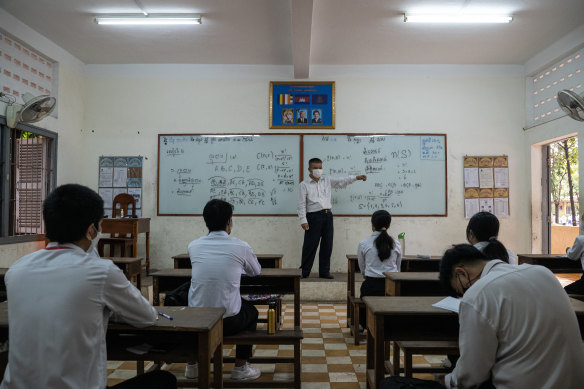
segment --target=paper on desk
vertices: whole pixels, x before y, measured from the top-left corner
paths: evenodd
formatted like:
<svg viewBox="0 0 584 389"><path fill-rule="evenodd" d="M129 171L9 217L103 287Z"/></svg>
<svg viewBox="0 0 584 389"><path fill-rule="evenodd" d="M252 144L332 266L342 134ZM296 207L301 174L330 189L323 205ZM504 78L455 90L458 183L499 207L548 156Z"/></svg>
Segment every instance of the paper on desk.
<svg viewBox="0 0 584 389"><path fill-rule="evenodd" d="M152 347L151 345L144 343L143 344L130 347L127 348L127 352L128 351L137 355L142 355L147 353Z"/></svg>
<svg viewBox="0 0 584 389"><path fill-rule="evenodd" d="M447 310L454 312L458 314L459 312L460 299L459 299L452 297L447 297L431 306Z"/></svg>

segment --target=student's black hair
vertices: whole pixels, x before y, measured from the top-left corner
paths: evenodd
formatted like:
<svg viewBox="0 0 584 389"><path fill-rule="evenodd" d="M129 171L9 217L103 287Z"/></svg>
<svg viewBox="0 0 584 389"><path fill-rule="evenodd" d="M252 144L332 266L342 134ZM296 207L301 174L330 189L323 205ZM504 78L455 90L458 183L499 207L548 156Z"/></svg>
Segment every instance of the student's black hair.
<svg viewBox="0 0 584 389"><path fill-rule="evenodd" d="M93 223L98 229L98 223L104 216L104 203L102 198L94 191L87 187L76 184L67 184L58 187L49 194L45 200L43 206L43 217L45 225L46 236L51 242L68 243L72 243L78 241L84 237L89 226Z"/></svg>
<svg viewBox="0 0 584 389"><path fill-rule="evenodd" d="M387 211L383 210L378 210L372 214L371 222L376 231L380 231L380 233L376 239L375 243L378 253L379 259L382 261L389 258L392 250L395 246L393 238L387 233L387 229L389 229L391 222L391 215Z"/></svg>
<svg viewBox="0 0 584 389"><path fill-rule="evenodd" d="M491 259L499 259L509 263L509 256L506 248L497 238L499 231L499 222L496 216L489 212L478 212L470 219L466 229L467 238L471 230L479 242L488 242L488 244L483 251L486 256Z"/></svg>
<svg viewBox="0 0 584 389"><path fill-rule="evenodd" d="M469 264L473 264L479 261L486 261L489 259L480 251L473 246L468 244L460 244L446 251L443 256L440 263L439 279L441 284L446 291L448 291L451 296L457 296L457 292L451 287L451 281L453 274L453 270L455 266Z"/></svg>
<svg viewBox="0 0 584 389"><path fill-rule="evenodd" d="M309 165L308 165L310 168L311 164L315 164L320 163L322 164L322 160L318 158L311 158L309 161Z"/></svg>
<svg viewBox="0 0 584 389"><path fill-rule="evenodd" d="M206 225L210 232L215 231L224 231L226 228L228 223L232 216L233 212L233 205L225 201L217 199L213 199L208 202L205 206L203 211L203 215Z"/></svg>

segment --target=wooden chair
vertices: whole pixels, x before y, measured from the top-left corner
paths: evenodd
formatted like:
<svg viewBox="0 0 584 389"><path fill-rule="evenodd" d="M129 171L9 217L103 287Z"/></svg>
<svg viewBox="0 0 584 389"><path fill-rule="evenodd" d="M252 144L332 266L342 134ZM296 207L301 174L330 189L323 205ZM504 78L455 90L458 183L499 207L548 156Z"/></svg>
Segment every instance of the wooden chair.
<svg viewBox="0 0 584 389"><path fill-rule="evenodd" d="M117 217L119 212L123 211L123 216L131 216L136 215L136 203L134 198L132 195L125 193L121 193L116 196L113 200L112 213L112 217ZM129 208L131 205L132 211L131 215L129 212ZM120 209L118 211L118 204Z"/></svg>
<svg viewBox="0 0 584 389"><path fill-rule="evenodd" d="M101 257L105 256L104 250L106 245L109 245L109 257L115 257L115 248L120 246L121 257L132 256L133 244L133 240L131 236L127 235L120 236L117 234L113 234L108 238L101 238L98 244L98 252ZM134 197L126 193L121 193L116 196L113 201L112 213L112 217L116 217L118 212L123 211L123 216L136 215L136 205ZM130 206L132 210L131 214L128 213ZM119 210L117 209L119 204Z"/></svg>

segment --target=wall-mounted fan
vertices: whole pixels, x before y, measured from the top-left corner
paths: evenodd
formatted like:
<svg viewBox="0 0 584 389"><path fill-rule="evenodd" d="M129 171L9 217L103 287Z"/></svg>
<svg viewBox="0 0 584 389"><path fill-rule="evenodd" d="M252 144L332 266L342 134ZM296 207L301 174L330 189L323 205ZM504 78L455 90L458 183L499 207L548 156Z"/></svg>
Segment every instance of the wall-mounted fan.
<svg viewBox="0 0 584 389"><path fill-rule="evenodd" d="M23 96L24 105L15 103L15 100L12 96L4 94L1 96L2 100L7 103L6 113L7 127L14 128L19 122L28 123L33 123L39 121L52 112L56 104L56 98L47 95L43 95L35 97L29 93L25 93Z"/></svg>
<svg viewBox="0 0 584 389"><path fill-rule="evenodd" d="M562 90L558 92L557 99L558 103L564 112L565 112L572 118L579 121L584 121L584 94L580 95L576 93L569 90Z"/></svg>

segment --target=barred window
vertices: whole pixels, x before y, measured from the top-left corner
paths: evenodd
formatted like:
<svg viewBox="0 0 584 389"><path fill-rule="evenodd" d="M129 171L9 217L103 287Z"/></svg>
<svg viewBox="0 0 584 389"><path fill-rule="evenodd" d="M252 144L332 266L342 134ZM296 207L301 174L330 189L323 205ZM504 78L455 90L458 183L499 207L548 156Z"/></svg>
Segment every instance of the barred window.
<svg viewBox="0 0 584 389"><path fill-rule="evenodd" d="M526 110L526 123L528 128L543 123L553 120L566 115L557 103L557 93L561 90L566 89L581 95L584 91L584 49L579 50L539 73L527 78L526 83L526 99L527 103Z"/></svg>
<svg viewBox="0 0 584 389"><path fill-rule="evenodd" d="M42 220L42 204L45 198L55 186L56 179L55 175L57 134L32 126L19 124L14 130L6 127L4 119L0 119L2 144L1 153L2 174L1 187L2 196L1 209L0 243L8 243L42 239L44 232L44 224Z"/></svg>

